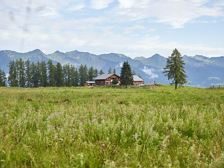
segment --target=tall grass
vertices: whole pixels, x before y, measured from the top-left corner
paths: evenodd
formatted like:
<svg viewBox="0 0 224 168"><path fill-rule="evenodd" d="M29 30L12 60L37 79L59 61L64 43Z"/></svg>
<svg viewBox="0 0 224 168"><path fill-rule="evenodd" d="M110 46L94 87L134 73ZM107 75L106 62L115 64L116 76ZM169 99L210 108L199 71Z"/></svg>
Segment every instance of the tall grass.
<svg viewBox="0 0 224 168"><path fill-rule="evenodd" d="M169 87L158 87L156 88L121 89L103 88L95 88L91 89L83 88L62 88L32 89L0 88L0 167L110 167L207 167L211 166L216 167L224 167L224 90L212 90L204 89L182 88L176 91Z"/></svg>

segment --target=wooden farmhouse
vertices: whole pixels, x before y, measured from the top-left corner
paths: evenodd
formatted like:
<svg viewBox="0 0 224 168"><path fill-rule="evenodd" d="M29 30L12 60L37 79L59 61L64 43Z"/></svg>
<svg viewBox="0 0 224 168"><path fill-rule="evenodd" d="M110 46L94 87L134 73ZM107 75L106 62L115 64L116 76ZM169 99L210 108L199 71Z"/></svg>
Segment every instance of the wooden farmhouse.
<svg viewBox="0 0 224 168"><path fill-rule="evenodd" d="M94 81L88 81L87 85L90 86L96 85L101 86L108 86L113 84L116 83L116 85L120 85L120 76L119 76L115 74L103 74L95 78L95 83L92 82ZM138 86L144 85L144 80L138 76L137 75L133 75L133 85Z"/></svg>
<svg viewBox="0 0 224 168"><path fill-rule="evenodd" d="M95 84L98 85L102 86L106 85L106 86L111 85L116 82L114 81L116 81L118 86L120 83L120 77L118 75L114 74L103 74L95 78Z"/></svg>

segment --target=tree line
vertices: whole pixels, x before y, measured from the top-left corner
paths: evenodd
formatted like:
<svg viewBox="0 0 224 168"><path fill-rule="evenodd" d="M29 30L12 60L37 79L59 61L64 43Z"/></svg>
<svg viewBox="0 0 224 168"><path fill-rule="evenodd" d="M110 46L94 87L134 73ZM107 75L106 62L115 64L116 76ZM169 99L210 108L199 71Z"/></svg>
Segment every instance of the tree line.
<svg viewBox="0 0 224 168"><path fill-rule="evenodd" d="M71 65L63 65L59 63L54 64L50 59L48 62L43 61L34 63L29 60L25 61L21 59L13 61L12 60L9 64L9 74L7 79L5 74L4 71L0 70L0 86L4 86L8 83L9 86L14 87L59 87L64 86L68 87L75 86L84 86L87 80L92 80L98 75L104 73L101 69L98 73L98 70L92 67L89 68L85 65L80 65L79 69Z"/></svg>
<svg viewBox="0 0 224 168"><path fill-rule="evenodd" d="M98 75L104 74L103 73L102 69L98 74L98 70L91 67L89 68L85 65L81 65L78 69L71 65L63 65L63 67L60 63L54 64L50 59L47 63L45 62L39 62L35 63L28 60L26 61L21 59L14 61L9 62L9 75L7 79L4 71L0 70L0 86L6 86L7 82L11 87L45 87L49 86L53 87L55 86L59 87L64 86L84 86L87 80L92 80ZM175 89L187 83L186 77L187 78L184 68L185 62L184 64L183 58L178 50L174 49L170 57L168 57L166 66L164 69L164 73L168 78L168 80L171 80L171 84L175 86ZM128 62L124 62L121 71L120 79L121 85L127 86L129 85L133 85L133 76L132 72L131 67ZM112 73L112 69L110 67L108 73ZM117 73L114 68L113 73Z"/></svg>

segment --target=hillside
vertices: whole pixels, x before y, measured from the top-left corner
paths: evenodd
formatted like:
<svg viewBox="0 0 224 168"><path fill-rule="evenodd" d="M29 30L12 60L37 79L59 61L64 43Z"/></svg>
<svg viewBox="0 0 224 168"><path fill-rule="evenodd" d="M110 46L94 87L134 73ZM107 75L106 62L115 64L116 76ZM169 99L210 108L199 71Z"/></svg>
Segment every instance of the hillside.
<svg viewBox="0 0 224 168"><path fill-rule="evenodd" d="M49 59L53 60L55 62L59 62L63 64L71 64L75 66L78 66L82 64L86 64L88 66L93 66L98 69L103 69L105 73L110 68L115 68L117 73L120 73L120 69L121 65L124 61L128 61L131 65L135 73L140 76L144 79L146 83L152 83L154 82L167 84L169 83L163 73L163 69L166 63L166 57L156 54L152 56L147 58L143 57L138 57L133 59L129 57L122 54L118 54L114 53L97 55L86 52L74 51L68 52L62 53L64 52L57 51L51 54L44 54L41 50L37 49L26 53L20 53L13 51L6 50L4 51L0 51L0 68L5 70L7 73L8 69L7 66L10 60L17 59L21 58L25 60L29 59L34 62L41 61L45 61ZM213 85L224 85L224 56L210 58L203 56L197 55L195 56L184 56L186 71L188 78L188 85L202 87L207 87Z"/></svg>
<svg viewBox="0 0 224 168"><path fill-rule="evenodd" d="M224 122L223 118L224 108L224 89L205 89L181 88L176 92L173 87L154 87L152 88L113 89L107 88L96 88L92 89L82 88L46 88L32 89L0 88L0 135L1 139L0 144L0 167L88 167L92 168L99 167L208 167L212 164L217 165L224 166L222 159L224 142L223 139Z"/></svg>

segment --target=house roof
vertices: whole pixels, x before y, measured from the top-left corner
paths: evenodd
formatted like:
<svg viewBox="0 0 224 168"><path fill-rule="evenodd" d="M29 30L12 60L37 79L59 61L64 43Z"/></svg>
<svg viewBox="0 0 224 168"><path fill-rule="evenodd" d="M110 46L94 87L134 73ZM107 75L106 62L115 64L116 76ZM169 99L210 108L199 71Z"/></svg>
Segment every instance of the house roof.
<svg viewBox="0 0 224 168"><path fill-rule="evenodd" d="M87 84L95 84L95 81L86 81Z"/></svg>
<svg viewBox="0 0 224 168"><path fill-rule="evenodd" d="M136 75L133 75L133 81L145 81L143 79Z"/></svg>
<svg viewBox="0 0 224 168"><path fill-rule="evenodd" d="M108 78L113 75L119 76L115 74L103 74L98 76L94 79L97 80L104 80Z"/></svg>

